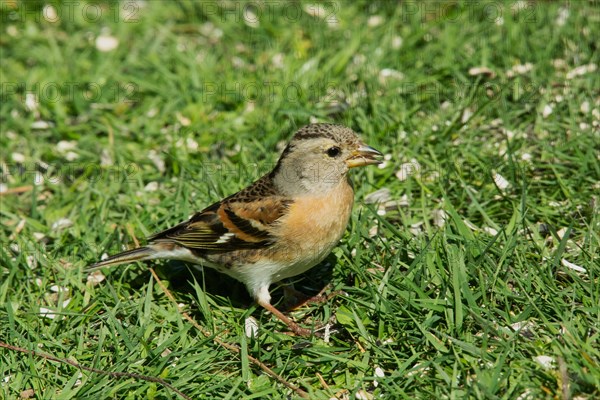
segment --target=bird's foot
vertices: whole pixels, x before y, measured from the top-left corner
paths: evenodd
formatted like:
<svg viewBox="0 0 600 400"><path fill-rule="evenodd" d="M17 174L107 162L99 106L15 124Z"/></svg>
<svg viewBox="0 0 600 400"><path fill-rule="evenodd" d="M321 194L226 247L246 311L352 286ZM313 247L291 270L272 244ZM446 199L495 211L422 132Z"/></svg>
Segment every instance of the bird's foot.
<svg viewBox="0 0 600 400"><path fill-rule="evenodd" d="M287 325L291 332L299 336L305 337L309 337L313 335L313 331L309 329L300 327L298 324L285 315L271 304L263 302L259 302L259 304L268 311L269 311Z"/></svg>

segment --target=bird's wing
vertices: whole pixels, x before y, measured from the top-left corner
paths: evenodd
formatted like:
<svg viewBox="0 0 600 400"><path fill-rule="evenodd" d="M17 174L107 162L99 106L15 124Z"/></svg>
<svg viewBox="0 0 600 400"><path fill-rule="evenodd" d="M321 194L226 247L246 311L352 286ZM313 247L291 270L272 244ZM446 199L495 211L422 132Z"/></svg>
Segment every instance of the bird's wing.
<svg viewBox="0 0 600 400"><path fill-rule="evenodd" d="M226 252L242 249L266 247L275 242L272 233L274 224L286 213L291 201L275 194L270 186L261 179L254 184L230 197L214 204L193 216L187 221L157 234L149 238L149 242L171 242L195 250L211 252Z"/></svg>

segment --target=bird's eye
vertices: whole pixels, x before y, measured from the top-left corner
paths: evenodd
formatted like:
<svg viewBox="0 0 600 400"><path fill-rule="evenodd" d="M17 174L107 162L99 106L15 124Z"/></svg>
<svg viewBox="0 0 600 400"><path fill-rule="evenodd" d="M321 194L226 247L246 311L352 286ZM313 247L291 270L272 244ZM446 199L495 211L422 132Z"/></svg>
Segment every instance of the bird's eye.
<svg viewBox="0 0 600 400"><path fill-rule="evenodd" d="M340 149L340 148L335 146L330 148L327 151L327 155L332 158L337 156L339 155L341 150Z"/></svg>

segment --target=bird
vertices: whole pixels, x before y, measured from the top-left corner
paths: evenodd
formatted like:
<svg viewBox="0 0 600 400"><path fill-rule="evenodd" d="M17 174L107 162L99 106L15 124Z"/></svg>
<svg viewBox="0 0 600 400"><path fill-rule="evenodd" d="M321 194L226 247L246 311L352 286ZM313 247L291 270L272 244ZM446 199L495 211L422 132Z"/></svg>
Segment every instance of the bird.
<svg viewBox="0 0 600 400"><path fill-rule="evenodd" d="M346 229L354 203L354 189L348 175L349 169L381 163L382 153L364 143L352 129L337 124L319 123L304 126L295 132L272 170L247 187L223 199L192 215L188 220L153 235L147 239L147 244L109 257L89 267L91 271L118 264L157 259L173 259L213 268L242 282L256 303L280 319L296 335L309 336L314 332L299 325L272 305L269 290L271 284L303 273L323 261L340 240Z"/></svg>

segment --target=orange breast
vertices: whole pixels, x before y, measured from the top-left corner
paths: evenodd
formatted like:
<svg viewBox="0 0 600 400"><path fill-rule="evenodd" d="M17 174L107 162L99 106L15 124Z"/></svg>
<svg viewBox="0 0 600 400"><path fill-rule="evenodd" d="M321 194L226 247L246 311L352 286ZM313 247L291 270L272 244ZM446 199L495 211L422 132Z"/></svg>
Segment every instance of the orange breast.
<svg viewBox="0 0 600 400"><path fill-rule="evenodd" d="M290 207L288 214L283 219L278 227L277 236L282 239L282 245L289 249L281 261L297 264L296 268L307 269L319 262L332 250L342 236L346 228L352 208L354 199L354 192L348 181L344 180L335 188L324 195L308 196L296 199Z"/></svg>

